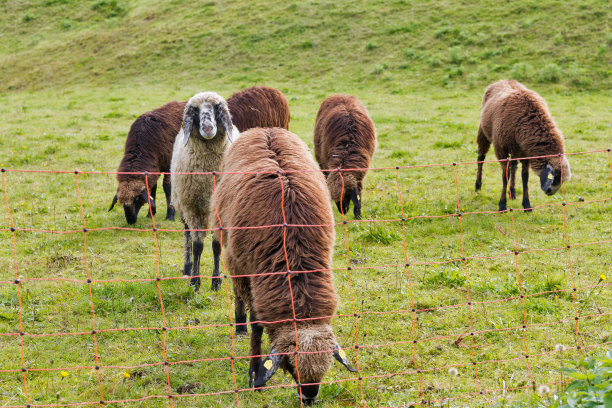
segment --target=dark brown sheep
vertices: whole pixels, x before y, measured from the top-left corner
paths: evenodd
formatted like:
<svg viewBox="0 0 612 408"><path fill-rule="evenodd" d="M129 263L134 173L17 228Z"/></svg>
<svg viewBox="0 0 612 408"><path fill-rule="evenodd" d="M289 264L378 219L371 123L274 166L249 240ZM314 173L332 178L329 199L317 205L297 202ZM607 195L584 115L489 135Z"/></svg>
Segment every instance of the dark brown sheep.
<svg viewBox="0 0 612 408"><path fill-rule="evenodd" d="M546 103L541 96L514 80L501 80L487 87L483 99L480 124L477 137L479 162L483 162L492 142L498 160L504 159L556 155L551 157L521 160L522 167L523 197L522 204L524 209L531 211L528 190L529 166L539 176L542 190L548 195L554 195L564 181L568 181L571 177L569 162L565 156L561 157L564 153L564 138L551 116ZM501 161L503 187L499 204L499 211L506 211L507 167L510 171L510 192L512 199L516 199L515 186L515 174L518 163L516 159L509 162ZM482 163L478 163L478 168L475 186L476 191L480 190L482 183Z"/></svg>
<svg viewBox="0 0 612 408"><path fill-rule="evenodd" d="M281 91L273 88L262 86L257 86L244 89L231 95L227 100L234 125L242 132L251 128L260 127L264 128L271 127L279 127L289 130L290 115L289 106L286 98Z"/></svg>
<svg viewBox="0 0 612 408"><path fill-rule="evenodd" d="M361 219L361 195L363 187L363 181L376 147L376 134L374 125L364 105L356 97L340 94L329 96L322 104L317 115L314 133L314 141L315 155L321 169L326 170L347 169L363 169L359 170L336 172L338 171L325 172L331 197L336 203L338 209L342 214L346 214L350 207L351 199L354 204L354 215L356 219Z"/></svg>
<svg viewBox="0 0 612 408"><path fill-rule="evenodd" d="M186 102L179 102L173 101L151 111L144 113L135 120L131 127L126 140L123 158L118 168L118 172L169 172L174 142L182 123L183 113ZM117 174L118 185L117 192L113 200L109 212L114 206L118 201L123 207L127 224L135 224L139 210L148 201L145 176L137 174ZM175 211L171 204L171 192L170 175L166 174L163 181L163 187L166 199L167 207L166 219L173 220ZM151 202L151 213L156 214L155 198L159 174L150 174L148 178Z"/></svg>
<svg viewBox="0 0 612 408"><path fill-rule="evenodd" d="M216 202L220 223L215 213L215 201L211 206L211 223L217 229L221 223L224 230L215 232L215 239L219 242L221 231L226 264L234 283L237 332L246 332L246 308L250 309L251 341L250 383L262 388L279 366L289 372L298 383L304 384L299 391L305 404L312 403L318 394L319 384L330 366L333 356L352 371L344 353L338 346L330 324L338 303L330 269L335 236L332 212L324 178L318 171L307 147L296 135L279 128L265 129L257 128L246 131L228 150L222 164L221 172L270 172L266 174L223 174L216 190ZM265 327L271 343L271 355L261 361L261 340ZM296 319L299 355L293 356L296 349L296 331L293 318ZM275 227L244 229L232 229L238 227L251 227L280 225ZM321 225L316 227L296 227L295 225ZM280 274L269 273L293 271Z"/></svg>

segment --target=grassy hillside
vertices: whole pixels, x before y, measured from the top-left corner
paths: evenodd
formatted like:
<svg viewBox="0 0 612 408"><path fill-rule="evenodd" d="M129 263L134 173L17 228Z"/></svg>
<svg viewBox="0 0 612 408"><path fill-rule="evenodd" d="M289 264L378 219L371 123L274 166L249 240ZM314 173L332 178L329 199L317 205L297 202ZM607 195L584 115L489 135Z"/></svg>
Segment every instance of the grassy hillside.
<svg viewBox="0 0 612 408"><path fill-rule="evenodd" d="M21 1L3 0L0 5L3 34L0 38L2 90L59 89L76 85L102 86L117 82L127 86L137 83L184 85L246 85L256 82L271 82L292 89L328 92L332 84L348 82L354 87L364 89L373 86L398 93L420 86L461 85L479 86L492 80L513 75L528 81L558 82L561 88L609 89L612 34L609 25L609 8L606 1L593 0L576 3L561 1L478 2L440 1L432 2L382 1L358 2L318 1L277 3L261 0L246 2L140 1L102 0L80 1L63 0Z"/></svg>
<svg viewBox="0 0 612 408"><path fill-rule="evenodd" d="M514 77L542 94L565 137L568 153L612 148L611 44L610 15L608 1L492 1L476 3L456 0L425 2L399 1L230 1L0 0L0 166L8 169L116 171L128 128L137 116L170 100L183 100L202 90L214 90L225 96L243 87L262 84L278 87L289 97L292 130L311 146L314 117L323 98L338 91L357 95L367 106L377 127L378 147L372 166L381 167L474 161L481 95L488 82ZM339 213L334 254L335 284L341 300L334 328L341 346L355 345L355 317L362 350L347 352L350 362L358 359L362 383L336 364L332 367L321 390L320 406L385 406L409 406L423 399L451 406L532 406L547 399L532 391L533 384L567 381L555 371L579 344L589 352L610 346L612 292L599 276L610 274L612 170L608 151L570 157L573 178L556 196L546 197L531 175L531 203L539 207L532 213L494 214L501 186L499 164L485 164L482 193L473 193L476 165L438 167L370 170L363 195L363 223L348 217L346 240ZM3 172L6 185L0 212L0 401L6 405L71 404L101 399L93 360L99 355L101 388L106 400L145 400L121 405L169 406L167 378L163 363L163 338L167 355L174 406L235 406L234 389L230 355L233 343L226 326L229 322L226 291L193 293L181 279L163 280L160 286L168 331L119 329L162 327L156 263L162 278L180 277L182 258L182 225L156 217L158 247L153 240L151 220L141 215L133 230L90 231L102 227L127 227L121 211L106 212L117 187L113 175ZM235 372L241 406L299 407L293 387L274 388L258 394L248 391L248 360L236 359ZM25 367L51 370L27 372L24 386L19 335L21 319L26 334L23 347ZM236 356L248 356L248 338L235 340ZM14 245L4 195L15 227L59 232L16 231ZM201 269L208 273L213 263L207 239ZM96 312L97 352L92 337L91 298ZM83 218L88 229L86 265L83 234L63 232L83 229ZM269 385L291 384L289 375L278 373ZM554 353L556 343L573 348L565 354ZM463 213L462 225L455 216L458 198ZM20 297L13 283L16 274L22 280ZM458 365L459 377L448 374L448 365ZM78 335L36 337L53 333L86 333ZM434 216L401 222L402 210L405 217ZM166 211L159 191L158 212ZM89 294L87 267L93 281ZM179 363L197 359L220 360Z"/></svg>

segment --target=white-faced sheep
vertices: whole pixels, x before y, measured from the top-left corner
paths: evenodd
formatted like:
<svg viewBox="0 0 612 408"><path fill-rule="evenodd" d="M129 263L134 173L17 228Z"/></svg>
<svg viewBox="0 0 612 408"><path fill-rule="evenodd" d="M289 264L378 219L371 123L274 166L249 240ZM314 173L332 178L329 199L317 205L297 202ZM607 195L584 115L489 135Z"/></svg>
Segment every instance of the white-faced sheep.
<svg viewBox="0 0 612 408"><path fill-rule="evenodd" d="M200 174L181 174L179 173L210 172L218 170L227 148L239 135L238 129L232 124L231 117L226 101L214 92L202 92L192 97L185 106L182 129L175 141L171 164L172 196L172 203L180 214L185 227L184 274L191 276L191 283L197 292L200 282L199 273L200 259L203 248L203 240L207 233L201 229L207 229L210 203L213 192L213 176ZM221 247L213 241L213 250L216 271ZM219 279L213 279L213 289L218 288Z"/></svg>
<svg viewBox="0 0 612 408"><path fill-rule="evenodd" d="M352 200L354 204L353 212L356 219L361 219L361 196L363 188L363 181L376 147L376 134L374 125L366 109L358 99L352 96L337 94L329 97L323 102L318 112L315 124L314 137L315 156L322 170L350 169L361 169L338 172L338 171L325 172L328 187L331 195L331 199L335 201L338 209L342 214L346 214Z"/></svg>
<svg viewBox="0 0 612 408"><path fill-rule="evenodd" d="M335 235L330 199L323 176L319 173L306 145L294 134L279 128L266 129L256 128L244 132L228 151L222 165L221 172L250 172L237 174L224 174L216 189L216 201L220 222L215 214L211 214L211 226L223 229L215 231L216 240L222 238L226 263L234 284L237 332L246 332L246 307L250 310L251 338L250 384L262 388L280 366L288 371L301 386L299 392L305 404L313 403L318 393L319 385L332 362L332 356L352 371L344 353L339 347L330 324L338 303L330 268ZM271 346L270 355L261 361L261 341L264 328L268 334ZM264 228L247 228L270 225L277 226ZM298 354L296 355L296 329Z"/></svg>
<svg viewBox="0 0 612 408"><path fill-rule="evenodd" d="M119 165L118 172L169 172L174 141L180 127L186 102L179 102L173 101L151 111L144 113L135 120L131 127L126 140L123 158ZM118 202L123 206L126 220L129 225L136 222L138 213L141 207L149 201L146 190L146 182L144 174L117 174L118 187L109 211L113 209L114 205ZM163 189L165 194L167 206L166 219L174 220L175 211L171 203L171 189L170 176L166 174L163 181ZM156 214L155 199L159 174L148 174L148 181L150 192L151 213Z"/></svg>
<svg viewBox="0 0 612 408"><path fill-rule="evenodd" d="M477 137L479 162L483 162L492 142L498 160L504 159L556 155L552 157L546 157L521 160L522 168L523 197L522 204L527 211L531 210L528 191L529 166L539 176L542 190L548 195L554 195L563 182L570 180L571 174L569 163L566 157L556 157L564 154L564 138L551 116L546 103L541 96L514 80L503 80L494 83L486 88L482 103L481 120ZM517 159L509 162L501 161L503 187L499 203L499 211L506 211L507 167L510 171L510 192L512 199L516 199L515 186ZM483 163L478 163L478 168L475 186L476 191L480 190L482 183L482 171Z"/></svg>

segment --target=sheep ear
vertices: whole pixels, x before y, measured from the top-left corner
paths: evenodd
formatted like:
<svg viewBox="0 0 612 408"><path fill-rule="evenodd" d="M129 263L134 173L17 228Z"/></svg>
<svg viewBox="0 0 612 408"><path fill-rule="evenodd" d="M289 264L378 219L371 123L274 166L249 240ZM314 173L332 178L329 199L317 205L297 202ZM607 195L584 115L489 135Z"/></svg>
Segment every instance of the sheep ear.
<svg viewBox="0 0 612 408"><path fill-rule="evenodd" d="M571 172L569 163L567 159L568 158L564 156L562 160L562 164L564 167L565 172L563 175L563 182L569 181L571 178Z"/></svg>
<svg viewBox="0 0 612 408"><path fill-rule="evenodd" d="M150 196L148 196L146 189L143 189L141 195L142 198L144 202L148 204L150 198L150 205L153 209L156 207L154 198Z"/></svg>
<svg viewBox="0 0 612 408"><path fill-rule="evenodd" d="M261 361L256 374L254 384L254 388L259 388L265 386L266 382L273 376L279 367L281 360L283 356L276 354L278 352L273 348L272 348L268 357L262 361Z"/></svg>
<svg viewBox="0 0 612 408"><path fill-rule="evenodd" d="M221 103L215 106L215 115L217 123L221 122L222 125L225 130L226 135L231 142L233 142L233 125L231 119L231 115L226 103Z"/></svg>
<svg viewBox="0 0 612 408"><path fill-rule="evenodd" d="M336 342L336 344L333 353L334 358L346 367L349 371L353 372L357 372L357 370L350 366L350 365L346 357L346 353L340 347Z"/></svg>
<svg viewBox="0 0 612 408"><path fill-rule="evenodd" d="M540 175L541 185L542 190L545 191L549 189L550 189L553 184L554 178L554 170L550 163L547 163L546 166Z"/></svg>
<svg viewBox="0 0 612 408"><path fill-rule="evenodd" d="M114 207L118 200L117 194L115 194L114 199L113 197L112 203L108 211L110 212Z"/></svg>
<svg viewBox="0 0 612 408"><path fill-rule="evenodd" d="M183 132L184 146L186 145L189 139L193 125L193 110L191 107L184 115L183 123L182 128L183 126Z"/></svg>

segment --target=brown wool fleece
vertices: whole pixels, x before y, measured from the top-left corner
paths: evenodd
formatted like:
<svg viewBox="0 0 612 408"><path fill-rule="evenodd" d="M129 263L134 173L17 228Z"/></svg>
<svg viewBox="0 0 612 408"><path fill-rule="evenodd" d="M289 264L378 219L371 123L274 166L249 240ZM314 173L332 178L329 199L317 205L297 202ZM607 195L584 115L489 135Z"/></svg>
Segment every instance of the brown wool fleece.
<svg viewBox="0 0 612 408"><path fill-rule="evenodd" d="M273 88L261 86L244 89L231 95L227 100L233 123L241 132L251 128L260 127L264 128L271 127L277 127L289 129L290 115L288 101L282 92Z"/></svg>
<svg viewBox="0 0 612 408"><path fill-rule="evenodd" d="M216 190L216 205L223 230L214 232L223 245L227 268L233 279L235 295L243 300L259 321L270 322L289 319L291 321L264 325L268 333L271 345L277 347L279 352L295 352L295 334L293 318L304 319L334 315L338 302L330 269L335 236L330 200L323 175L319 172L305 143L292 133L279 128L263 129L257 128L245 131L227 152L221 168L221 172L272 172L268 174L223 174ZM331 317L320 319L297 322L300 351L320 351L333 349L335 339L330 326ZM298 367L302 383L320 381L331 364L331 353L317 353L300 356ZM211 207L211 223L215 228L219 226L214 201ZM314 227L287 227L285 240L282 223L301 225L325 225ZM295 272L239 278L240 275L284 272L288 270ZM281 225L277 227L245 229L230 229L234 227L251 227ZM321 270L317 272L297 273L297 271ZM276 173L276 171L299 171L292 173ZM259 350L253 344L251 352ZM288 282L288 275L291 279L291 291ZM286 262L285 247L289 263Z"/></svg>
<svg viewBox="0 0 612 408"><path fill-rule="evenodd" d="M315 156L322 170L335 169L368 168L376 147L376 135L374 125L364 105L356 97L340 94L329 96L322 104L317 115L314 132L314 140ZM357 188L360 192L367 169L348 172L343 172L342 176L337 172L327 172L327 183L333 201L342 201L342 193Z"/></svg>
<svg viewBox="0 0 612 408"><path fill-rule="evenodd" d="M181 127L183 112L186 102L179 102L173 101L151 111L145 113L138 117L131 127L126 140L123 158L119 165L118 172L169 172L174 142L176 136ZM146 186L145 175L117 174L118 183L117 196L118 202L122 205L131 205L136 197L142 193ZM153 174L148 176L148 182L150 191L157 182L159 175ZM170 183L170 177L164 176L164 183Z"/></svg>
<svg viewBox="0 0 612 408"><path fill-rule="evenodd" d="M514 80L504 80L493 83L485 91L482 106L480 127L478 134L478 146L493 144L496 156L500 160L510 156L514 158L553 155L564 153L564 137L554 121L543 98L538 94ZM555 170L559 170L561 166L560 159L555 158L529 159L529 166L539 175L548 162ZM569 179L569 167L564 165L565 178Z"/></svg>

